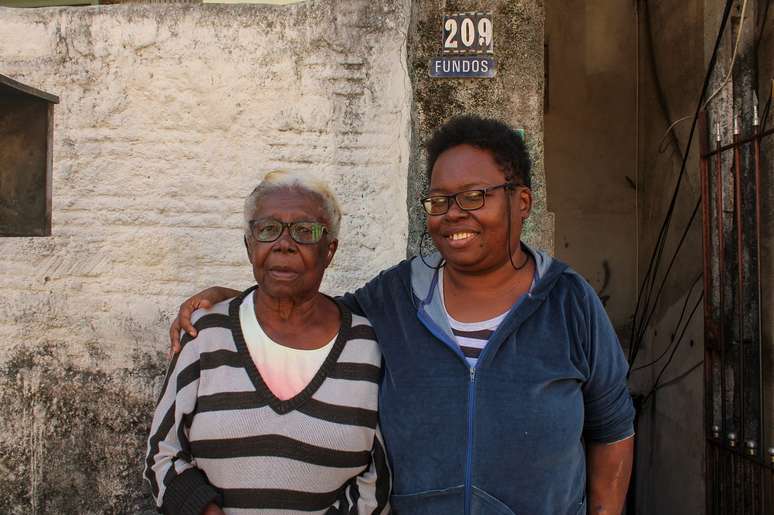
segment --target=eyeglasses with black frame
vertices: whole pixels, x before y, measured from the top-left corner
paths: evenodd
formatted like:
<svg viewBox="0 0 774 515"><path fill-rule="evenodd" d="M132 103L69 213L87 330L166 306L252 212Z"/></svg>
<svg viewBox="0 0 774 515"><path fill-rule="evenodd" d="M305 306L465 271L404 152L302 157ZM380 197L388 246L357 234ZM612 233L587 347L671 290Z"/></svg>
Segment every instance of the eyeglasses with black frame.
<svg viewBox="0 0 774 515"><path fill-rule="evenodd" d="M328 229L326 225L315 221L298 221L286 223L278 220L269 218L270 219L250 220L249 224L252 237L258 242L267 243L277 241L287 227L289 234L294 241L300 244L315 244L319 242L324 234Z"/></svg>
<svg viewBox="0 0 774 515"><path fill-rule="evenodd" d="M485 198L491 192L498 189L514 190L518 185L510 181L502 184L486 188L467 190L448 195L431 195L426 197L421 200L422 205L426 213L431 216L438 216L447 213L451 205L451 201L453 198L460 210L471 211L482 208L485 204Z"/></svg>

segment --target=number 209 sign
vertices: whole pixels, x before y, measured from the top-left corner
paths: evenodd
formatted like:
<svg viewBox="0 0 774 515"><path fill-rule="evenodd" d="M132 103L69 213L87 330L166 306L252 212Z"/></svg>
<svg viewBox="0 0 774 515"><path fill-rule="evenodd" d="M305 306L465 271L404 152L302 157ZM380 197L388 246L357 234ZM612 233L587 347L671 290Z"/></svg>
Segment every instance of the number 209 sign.
<svg viewBox="0 0 774 515"><path fill-rule="evenodd" d="M443 52L449 54L458 54L462 53L469 54L493 53L493 26L491 16L487 13L458 13L444 16L443 27Z"/></svg>
<svg viewBox="0 0 774 515"><path fill-rule="evenodd" d="M490 78L494 76L496 63L492 56L494 44L493 39L493 25L491 13L486 12L466 12L445 15L443 19L442 42L442 57L431 58L429 65L429 76L437 78Z"/></svg>

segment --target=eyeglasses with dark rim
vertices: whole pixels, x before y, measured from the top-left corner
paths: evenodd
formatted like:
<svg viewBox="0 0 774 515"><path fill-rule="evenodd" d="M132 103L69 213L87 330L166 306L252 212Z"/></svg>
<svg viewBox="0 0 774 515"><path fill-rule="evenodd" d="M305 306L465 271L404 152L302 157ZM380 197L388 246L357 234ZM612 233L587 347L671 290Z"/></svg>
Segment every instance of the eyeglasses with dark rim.
<svg viewBox="0 0 774 515"><path fill-rule="evenodd" d="M298 221L286 223L275 219L263 219L259 220L253 220L249 222L251 234L254 239L259 242L266 243L273 242L279 239L286 227L290 236L294 241L300 244L315 244L320 241L324 233L328 231L327 226L321 223L313 221Z"/></svg>
<svg viewBox="0 0 774 515"><path fill-rule="evenodd" d="M448 195L433 195L425 197L421 201L423 207L426 213L431 216L438 216L447 213L451 205L452 198L461 210L468 211L472 211L482 208L485 204L485 198L491 192L498 189L514 190L518 185L511 181L505 183L487 188L467 190Z"/></svg>

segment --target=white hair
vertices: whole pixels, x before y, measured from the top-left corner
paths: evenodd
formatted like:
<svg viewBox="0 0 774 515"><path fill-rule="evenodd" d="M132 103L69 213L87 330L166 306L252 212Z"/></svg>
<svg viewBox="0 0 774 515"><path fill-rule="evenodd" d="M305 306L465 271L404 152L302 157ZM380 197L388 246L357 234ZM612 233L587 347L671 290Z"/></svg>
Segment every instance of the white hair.
<svg viewBox="0 0 774 515"><path fill-rule="evenodd" d="M261 200L266 195L274 191L289 188L311 193L319 197L327 219L329 235L334 239L338 239L341 216L341 210L335 195L324 181L302 174L276 170L268 173L245 200L244 207L244 229L246 237L250 235L250 223L254 218Z"/></svg>

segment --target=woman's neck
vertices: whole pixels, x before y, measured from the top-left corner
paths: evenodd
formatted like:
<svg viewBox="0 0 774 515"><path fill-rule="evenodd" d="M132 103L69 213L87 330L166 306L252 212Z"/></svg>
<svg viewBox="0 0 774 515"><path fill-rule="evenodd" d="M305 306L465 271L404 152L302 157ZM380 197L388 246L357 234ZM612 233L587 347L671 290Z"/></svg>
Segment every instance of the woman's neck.
<svg viewBox="0 0 774 515"><path fill-rule="evenodd" d="M535 271L535 264L528 254L520 249L513 257L513 262L518 266L523 264L517 271L509 260L493 269L475 272L457 269L449 263L444 269L444 303L449 314L459 322L475 322L492 318L506 311L523 295L529 291Z"/></svg>
<svg viewBox="0 0 774 515"><path fill-rule="evenodd" d="M296 297L273 297L269 295L259 287L254 291L254 302L256 314L260 319L270 319L277 322L302 322L307 321L315 317L321 306L321 301L327 300L317 291L307 295Z"/></svg>
<svg viewBox="0 0 774 515"><path fill-rule="evenodd" d="M338 333L341 320L341 314L337 305L330 299L319 292L315 292L306 296L289 298L281 298L271 297L258 287L254 293L255 316L266 334L274 341L285 346L298 349L315 349L324 346Z"/></svg>
<svg viewBox="0 0 774 515"><path fill-rule="evenodd" d="M467 270L463 268L456 268L452 263L447 263L444 270L446 284L456 289L474 292L506 289L510 288L517 279L524 276L532 277L534 271L529 254L520 247L512 256L512 262L508 260L488 269L475 271Z"/></svg>

